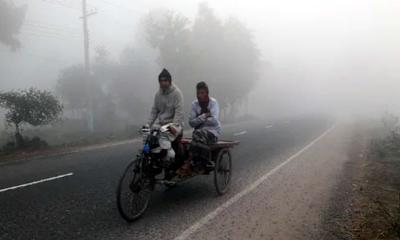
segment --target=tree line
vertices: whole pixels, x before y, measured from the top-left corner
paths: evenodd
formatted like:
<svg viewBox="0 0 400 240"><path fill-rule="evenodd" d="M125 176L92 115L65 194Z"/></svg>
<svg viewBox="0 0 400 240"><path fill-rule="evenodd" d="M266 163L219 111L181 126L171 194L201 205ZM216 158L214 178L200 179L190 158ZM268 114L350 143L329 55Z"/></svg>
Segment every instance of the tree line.
<svg viewBox="0 0 400 240"><path fill-rule="evenodd" d="M84 116L87 108L87 92L86 88L91 88L94 96L96 105L94 108L98 119L104 119L103 116L113 116L117 112L125 112L126 116L137 121L142 121L147 117L157 80L157 70L165 67L172 73L173 79L184 93L184 97L187 107L194 96L194 87L198 81L207 81L211 88L211 94L217 98L226 117L233 117L239 106L243 104L258 79L258 69L260 62L259 52L255 45L251 31L237 19L232 17L225 20L220 19L206 3L201 3L195 18L192 22L186 17L171 11L153 11L144 17L140 28L146 42L150 49L145 52L138 48L126 48L118 62L109 60L107 50L103 48L97 50L93 68L92 85L86 86L84 79L85 75L83 65L72 66L63 70L58 81L57 90L65 102L67 108L79 115ZM156 57L156 69L154 65L154 60L146 56L154 53Z"/></svg>
<svg viewBox="0 0 400 240"><path fill-rule="evenodd" d="M125 48L118 60L111 59L106 47L98 47L95 52L89 82L83 65L78 64L64 68L60 72L54 92L59 98L61 102L53 102L54 106L43 105L42 107L52 111L46 121L35 122L30 119L20 121L33 125L46 124L64 109L64 118L86 120L89 109L89 90L92 99L95 124L96 129L111 127L116 121L135 122L139 124L147 118L154 94L157 89L157 77L159 70L165 67L172 73L173 81L182 89L187 112L195 95L195 84L200 81L205 81L209 84L212 96L217 97L224 118L233 118L257 82L259 74L260 56L251 31L244 24L234 17L222 19L205 3L201 3L193 20L172 11L163 10L152 11L144 16L139 26L138 37L144 40L144 44ZM0 36L0 41L15 49L20 43L15 38L15 34L23 18L25 8L17 8L13 10L19 13L19 18L14 19L14 30L7 31L8 37ZM2 106L10 110L9 98L13 96L33 94L34 89L17 92L2 93ZM11 114L19 109L12 107L7 116L8 122Z"/></svg>

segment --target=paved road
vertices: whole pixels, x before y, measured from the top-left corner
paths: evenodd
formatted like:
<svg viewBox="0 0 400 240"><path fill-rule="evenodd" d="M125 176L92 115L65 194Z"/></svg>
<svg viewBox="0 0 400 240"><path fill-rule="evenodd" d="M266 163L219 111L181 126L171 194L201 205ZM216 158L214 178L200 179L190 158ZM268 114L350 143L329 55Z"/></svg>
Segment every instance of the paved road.
<svg viewBox="0 0 400 240"><path fill-rule="evenodd" d="M132 224L128 224L122 220L116 209L115 192L118 180L123 170L138 149L139 143L125 144L64 155L19 162L0 166L0 239L146 239L172 239L179 235L194 223L214 210L258 179L262 175L277 166L317 137L329 127L332 122L315 118L301 118L270 122L256 122L239 124L226 129L224 138L241 140L241 145L233 151L233 177L230 192L217 198L211 177L198 177L170 190L161 187L154 193L148 210L142 219ZM60 176L59 178L41 182L40 180ZM34 182L34 185L25 185Z"/></svg>

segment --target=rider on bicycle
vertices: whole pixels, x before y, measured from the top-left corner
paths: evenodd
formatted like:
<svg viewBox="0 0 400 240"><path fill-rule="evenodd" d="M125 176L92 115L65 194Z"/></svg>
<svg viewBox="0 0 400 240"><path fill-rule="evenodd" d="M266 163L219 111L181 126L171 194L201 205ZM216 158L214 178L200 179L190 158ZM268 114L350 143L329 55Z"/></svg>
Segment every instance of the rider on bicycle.
<svg viewBox="0 0 400 240"><path fill-rule="evenodd" d="M164 68L159 75L159 83L160 89L155 95L154 101L147 127L151 127L157 119L160 126L168 125L168 131L161 131L159 139L159 143L161 150L161 159L168 162L172 161L176 156L171 144L176 138L182 134L184 116L183 111L183 96L181 90L176 85L172 83L172 78L169 72Z"/></svg>

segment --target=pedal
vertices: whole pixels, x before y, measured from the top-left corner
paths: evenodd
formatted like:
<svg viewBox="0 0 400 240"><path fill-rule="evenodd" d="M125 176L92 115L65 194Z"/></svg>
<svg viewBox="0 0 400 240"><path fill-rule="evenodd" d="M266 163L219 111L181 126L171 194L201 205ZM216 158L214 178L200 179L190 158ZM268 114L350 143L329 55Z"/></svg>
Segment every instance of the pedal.
<svg viewBox="0 0 400 240"><path fill-rule="evenodd" d="M206 165L207 168L214 168L215 167L215 163L211 161L209 161Z"/></svg>
<svg viewBox="0 0 400 240"><path fill-rule="evenodd" d="M162 182L166 185L167 185L171 186L176 184L176 181L168 180L166 180Z"/></svg>

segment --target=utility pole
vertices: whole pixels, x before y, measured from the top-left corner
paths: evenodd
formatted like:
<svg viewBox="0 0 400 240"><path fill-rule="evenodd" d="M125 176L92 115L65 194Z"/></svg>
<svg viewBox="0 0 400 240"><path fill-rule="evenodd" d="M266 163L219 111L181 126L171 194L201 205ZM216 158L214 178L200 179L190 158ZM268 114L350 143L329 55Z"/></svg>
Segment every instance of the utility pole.
<svg viewBox="0 0 400 240"><path fill-rule="evenodd" d="M85 68L86 72L90 72L90 68L89 43L89 34L87 22L88 15L87 10L87 2L86 0L82 0L82 16L83 28L84 46L84 58Z"/></svg>
<svg viewBox="0 0 400 240"><path fill-rule="evenodd" d="M88 124L88 128L92 133L94 130L94 109L93 105L92 82L92 77L90 63L90 54L89 33L87 21L87 20L89 16L96 14L96 12L95 11L89 12L87 10L87 2L86 0L82 0L82 17L81 17L83 24L83 29L84 51L84 61L86 81L88 87L87 91L88 103L88 114L87 118Z"/></svg>

